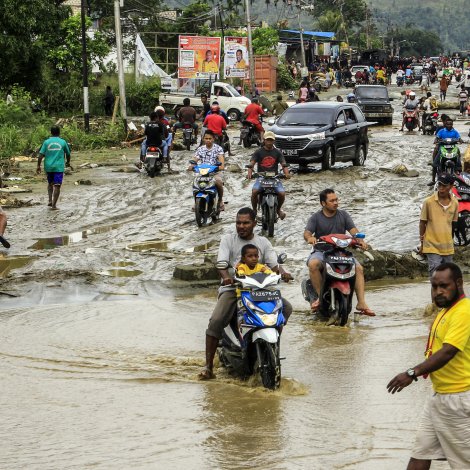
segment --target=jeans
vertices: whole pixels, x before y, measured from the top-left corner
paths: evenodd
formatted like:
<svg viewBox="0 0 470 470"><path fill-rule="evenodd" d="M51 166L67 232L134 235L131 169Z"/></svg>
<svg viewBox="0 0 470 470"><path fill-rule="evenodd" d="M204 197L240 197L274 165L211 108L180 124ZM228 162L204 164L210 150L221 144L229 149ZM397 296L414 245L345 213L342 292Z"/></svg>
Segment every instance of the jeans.
<svg viewBox="0 0 470 470"><path fill-rule="evenodd" d="M435 270L440 264L445 263L452 262L453 256L454 255L441 255L433 253L426 253L426 255L428 262L429 277L431 277Z"/></svg>

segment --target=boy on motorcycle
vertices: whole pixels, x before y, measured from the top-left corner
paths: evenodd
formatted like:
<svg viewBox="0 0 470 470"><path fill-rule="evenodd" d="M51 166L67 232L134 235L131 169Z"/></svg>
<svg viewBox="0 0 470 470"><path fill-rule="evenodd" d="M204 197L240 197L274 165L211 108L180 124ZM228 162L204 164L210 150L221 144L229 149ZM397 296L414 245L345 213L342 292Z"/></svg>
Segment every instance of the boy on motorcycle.
<svg viewBox="0 0 470 470"><path fill-rule="evenodd" d="M348 232L353 236L359 232L349 214L345 211L337 209L339 204L337 195L333 189L328 188L320 192L320 202L322 209L311 216L308 221L304 233L304 239L309 244L315 245L320 237L334 233L339 234L344 234ZM322 272L324 268L324 252L320 251L313 251L307 260L307 265L309 269L310 280L317 294L321 294L322 282ZM365 285L364 274L362 266L356 261L356 279L355 290L358 302L356 308L359 313L369 316L375 316L375 314L367 305L365 299ZM320 299L312 301L311 308L315 313L320 307ZM366 250L369 246L362 240L358 242L362 249Z"/></svg>
<svg viewBox="0 0 470 470"><path fill-rule="evenodd" d="M280 151L274 147L275 136L273 132L269 131L265 133L263 146L256 150L251 158L246 179L251 179L254 165L257 164L257 172L273 172L278 175L279 164L286 178L290 178L289 171L284 157ZM277 181L275 188L278 200L278 215L281 220L285 219L286 214L281 208L285 200L285 191L281 182ZM253 209L255 213L257 212L260 190L261 192L261 179L258 179L253 186L251 200Z"/></svg>

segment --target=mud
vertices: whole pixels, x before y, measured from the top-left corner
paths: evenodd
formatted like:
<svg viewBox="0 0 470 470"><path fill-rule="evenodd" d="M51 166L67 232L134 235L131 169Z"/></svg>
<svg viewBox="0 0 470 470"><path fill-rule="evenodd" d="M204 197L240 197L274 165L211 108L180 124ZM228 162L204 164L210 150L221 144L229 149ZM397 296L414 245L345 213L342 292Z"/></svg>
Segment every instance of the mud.
<svg viewBox="0 0 470 470"><path fill-rule="evenodd" d="M330 171L295 174L285 185L287 218L277 224L273 245L288 254L287 268L296 280L281 288L295 309L282 337L283 383L278 393L265 392L255 381L239 382L217 366L217 381L201 384L196 377L204 361L204 332L216 297L215 286L207 286L207 278L189 282L173 278L174 271L205 264L209 272L221 235L234 229L235 214L240 207L249 205L251 184L239 172L225 172L225 211L218 223L199 229L194 222L191 191L192 175L185 170L192 153L182 151L173 153L173 172L151 179L139 172L115 172L130 166L139 153L137 148L73 154L74 172L65 178L58 211L48 210L45 177L34 177L35 161L21 161L15 176L26 177L17 184L33 191L24 197L40 205L8 209L9 223L7 235L13 247L0 258L0 374L0 401L3 411L1 468L170 468L219 469L256 468L290 469L299 468L390 469L405 468L422 405L430 390L429 383L422 380L397 396L390 397L384 388L392 376L421 360L431 318L422 313L431 296L425 271L406 255L417 245L420 204L427 195L433 137L398 132L400 108L396 101L395 125L370 128L370 152L364 168L342 163ZM318 192L332 186L339 192L341 207L348 210L378 257L373 271L380 279L367 283L368 304L378 313L376 318L358 318L344 328L329 328L312 318L300 293L300 281L306 274L305 260L310 252L302 237L306 219L319 207ZM243 169L252 152L237 146L237 131L230 131L235 155L228 163ZM420 175L406 179L387 170L402 164ZM466 135L468 128L459 120L456 127ZM73 184L80 180L91 180L92 186ZM469 263L464 250L457 259ZM449 468L444 462L432 468Z"/></svg>

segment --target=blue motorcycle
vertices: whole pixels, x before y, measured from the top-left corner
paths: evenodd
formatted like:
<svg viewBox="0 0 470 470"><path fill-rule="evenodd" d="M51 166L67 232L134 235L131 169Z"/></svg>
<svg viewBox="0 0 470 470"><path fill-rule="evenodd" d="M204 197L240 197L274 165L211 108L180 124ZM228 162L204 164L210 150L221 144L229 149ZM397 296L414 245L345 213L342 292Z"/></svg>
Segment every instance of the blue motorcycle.
<svg viewBox="0 0 470 470"><path fill-rule="evenodd" d="M235 274L235 280L240 287L240 295L237 301L237 313L224 331L219 350L219 358L221 362L232 374L245 378L259 374L263 386L269 389L278 389L281 381L280 346L280 334L285 321L283 313L283 304L280 291L276 288L281 276L277 274L256 273L250 276L239 277Z"/></svg>
<svg viewBox="0 0 470 470"><path fill-rule="evenodd" d="M214 224L219 219L220 213L218 206L218 195L214 176L218 171L220 164L214 165L203 164L197 165L196 161L190 161L190 164L195 165L193 170L196 174L193 183L193 194L195 202L194 206L196 223L200 227L206 225L210 218Z"/></svg>

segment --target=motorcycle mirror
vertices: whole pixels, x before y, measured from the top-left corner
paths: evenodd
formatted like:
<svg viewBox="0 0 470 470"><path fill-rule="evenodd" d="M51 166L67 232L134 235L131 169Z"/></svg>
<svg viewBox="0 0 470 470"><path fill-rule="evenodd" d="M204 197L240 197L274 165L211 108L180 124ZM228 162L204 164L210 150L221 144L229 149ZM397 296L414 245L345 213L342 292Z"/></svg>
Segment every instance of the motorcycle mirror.
<svg viewBox="0 0 470 470"><path fill-rule="evenodd" d="M278 264L284 264L287 260L287 253L283 252L279 254L277 258Z"/></svg>
<svg viewBox="0 0 470 470"><path fill-rule="evenodd" d="M371 261L374 261L375 259L373 255L369 252L368 251L364 251L364 255Z"/></svg>
<svg viewBox="0 0 470 470"><path fill-rule="evenodd" d="M226 261L218 261L216 264L216 268L219 270L224 270L228 269L229 265L230 264Z"/></svg>
<svg viewBox="0 0 470 470"><path fill-rule="evenodd" d="M191 160L188 162L192 165L197 165L197 162L195 160Z"/></svg>
<svg viewBox="0 0 470 470"><path fill-rule="evenodd" d="M354 238L361 239L365 239L366 235L363 233L360 232L358 233L354 236Z"/></svg>

